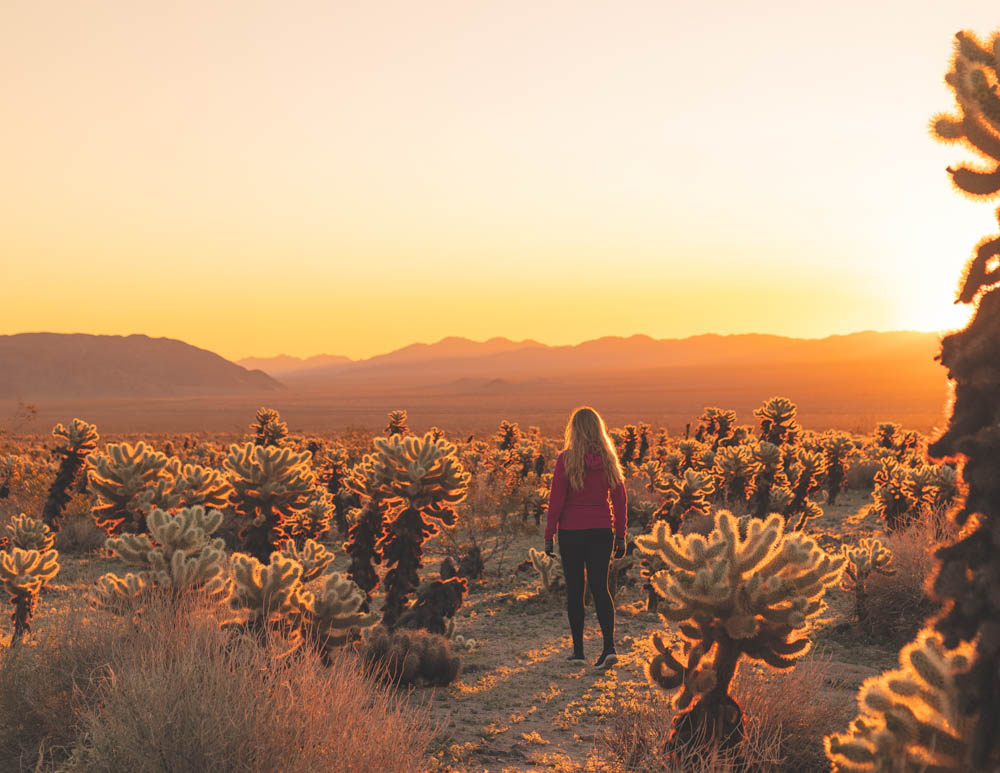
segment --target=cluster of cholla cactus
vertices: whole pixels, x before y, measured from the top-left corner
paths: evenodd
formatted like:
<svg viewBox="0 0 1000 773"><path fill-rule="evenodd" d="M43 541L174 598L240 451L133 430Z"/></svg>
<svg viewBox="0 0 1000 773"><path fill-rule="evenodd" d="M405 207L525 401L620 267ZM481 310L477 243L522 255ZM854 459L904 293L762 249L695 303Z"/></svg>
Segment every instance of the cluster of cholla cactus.
<svg viewBox="0 0 1000 773"><path fill-rule="evenodd" d="M287 424L281 419L278 411L262 407L256 413L255 422L250 425L254 446L281 446L288 437Z"/></svg>
<svg viewBox="0 0 1000 773"><path fill-rule="evenodd" d="M892 552L876 538L862 538L856 548L844 544L841 549L846 562L842 585L843 590L854 592L856 614L859 624L870 633L872 627L867 608L867 581L871 574L893 575L896 571L889 566L893 557Z"/></svg>
<svg viewBox="0 0 1000 773"><path fill-rule="evenodd" d="M259 560L267 560L271 553L281 548L292 536L293 524L317 499L315 475L310 465L311 455L309 451L296 451L289 447L259 446L249 442L241 445L232 445L224 463L232 489L229 495L229 503L242 521L239 534L243 549Z"/></svg>
<svg viewBox="0 0 1000 773"><path fill-rule="evenodd" d="M496 433L493 438L498 450L505 451L511 450L518 444L520 437L520 429L518 423L502 420Z"/></svg>
<svg viewBox="0 0 1000 773"><path fill-rule="evenodd" d="M944 512L959 495L957 473L954 467L946 464L938 465L919 464L915 466L906 466L891 458L884 458L874 480L875 484L872 509L882 519L889 530L897 530L921 518L929 512Z"/></svg>
<svg viewBox="0 0 1000 773"><path fill-rule="evenodd" d="M966 708L968 696L962 694L961 677L968 674L972 647L966 644L955 650L946 650L940 635L924 629L916 640L903 648L899 657L901 668L867 679L861 687L858 699L861 715L854 720L846 733L827 736L824 740L827 755L832 762L834 771L842 773L870 773L874 771L894 771L909 772L936 771L955 773L972 770L970 763L973 757L970 740L974 738L975 722ZM996 770L992 765L982 770Z"/></svg>
<svg viewBox="0 0 1000 773"><path fill-rule="evenodd" d="M767 400L762 407L754 410L753 414L759 418L760 439L778 446L795 443L801 430L796 420L797 412L797 407L792 401L784 397L774 397Z"/></svg>
<svg viewBox="0 0 1000 773"><path fill-rule="evenodd" d="M469 478L458 459L455 446L444 439L435 440L429 433L420 438L400 435L374 439L376 451L372 456L373 474L379 482L384 499L389 508L383 533L376 547L389 568L383 580L385 592L383 624L391 630L405 608L409 594L419 585L424 541L438 532L441 527L453 525L457 517L453 507L465 498Z"/></svg>
<svg viewBox="0 0 1000 773"><path fill-rule="evenodd" d="M650 663L648 673L652 682L667 690L682 688L675 700L676 714L670 741L682 745L698 738L715 739L725 746L737 743L742 736L743 712L728 691L741 657L761 661L778 670L790 669L812 646L804 626L825 608L823 596L827 588L838 582L846 559L827 555L813 540L798 532L786 531L784 518L774 513L765 520L748 519L745 537L741 537L736 518L727 511L718 511L711 535L674 535L664 522L657 523L652 533L636 539L640 551L657 556L667 568L651 577L654 589L662 598L658 613L670 623L678 623L686 644L684 654L674 654L660 636L653 636L657 653Z"/></svg>
<svg viewBox="0 0 1000 773"><path fill-rule="evenodd" d="M52 434L58 441L52 451L53 455L61 458L57 474L48 491L48 495L42 511L42 521L53 529L58 529L59 520L72 495L72 489L77 480L89 454L96 450L99 437L96 426L76 418L67 427L60 423L53 428Z"/></svg>
<svg viewBox="0 0 1000 773"><path fill-rule="evenodd" d="M8 547L0 551L0 584L8 595L13 608L11 619L13 624L12 643L19 643L31 629L31 623L37 604L40 591L59 571L58 552L52 549L54 536L48 526L22 514L12 519L6 528Z"/></svg>
<svg viewBox="0 0 1000 773"><path fill-rule="evenodd" d="M333 519L340 534L345 536L348 532L349 526L347 514L352 505L357 505L357 497L349 488L347 481L350 474L350 467L346 450L340 447L326 450L319 467L318 480L329 494L332 499L334 509L333 514Z"/></svg>
<svg viewBox="0 0 1000 773"><path fill-rule="evenodd" d="M461 665L461 657L452 653L448 640L443 636L415 630L390 630L379 627L372 631L359 649L362 660L370 671L379 678L400 686L418 685L445 686L451 683L458 675Z"/></svg>
<svg viewBox="0 0 1000 773"><path fill-rule="evenodd" d="M559 559L534 548L529 548L529 558L532 565L538 573L544 591L550 593L564 586L563 568Z"/></svg>
<svg viewBox="0 0 1000 773"><path fill-rule="evenodd" d="M120 613L135 612L152 594L177 600L192 592L197 592L203 597L215 603L223 603L229 598L232 586L226 571L227 556L222 538L211 537L223 522L222 512L196 505L172 514L158 508L152 510L146 518L148 533L126 534L106 540L106 548L130 565L142 567L141 571L123 576L108 573L99 578L94 591L94 601L98 606Z"/></svg>

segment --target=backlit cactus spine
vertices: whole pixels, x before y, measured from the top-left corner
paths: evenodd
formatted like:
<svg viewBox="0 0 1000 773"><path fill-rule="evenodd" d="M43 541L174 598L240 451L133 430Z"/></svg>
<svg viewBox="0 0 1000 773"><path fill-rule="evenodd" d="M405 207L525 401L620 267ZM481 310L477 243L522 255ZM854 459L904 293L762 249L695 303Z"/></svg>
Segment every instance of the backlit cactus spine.
<svg viewBox="0 0 1000 773"><path fill-rule="evenodd" d="M776 669L789 670L812 645L804 631L807 621L824 610L823 593L839 580L846 559L828 555L801 532L786 532L784 518L774 513L765 520L747 519L745 539L740 536L737 520L729 511L718 511L710 537L674 535L664 522L658 522L651 534L637 537L638 549L661 559L668 568L651 577L653 586L663 600L658 613L667 621L680 624L680 631L687 641L685 658L673 654L660 636L653 636L657 653L647 671L652 682L667 690L683 688L675 698L676 714L670 741L681 746L698 738L715 739L725 746L737 744L742 736L742 710L727 692L741 657L759 660Z"/></svg>
<svg viewBox="0 0 1000 773"><path fill-rule="evenodd" d="M453 506L465 498L470 476L463 469L458 459L455 446L443 439L435 440L429 433L420 438L398 435L374 440L376 450L373 461L376 476L383 481L382 490L390 509L386 525L377 547L389 569L383 580L386 595L382 624L391 629L405 608L408 595L419 585L424 541L438 532L441 527L454 525L456 516Z"/></svg>
<svg viewBox="0 0 1000 773"><path fill-rule="evenodd" d="M68 427L60 423L53 428L52 435L58 439L52 454L61 457L58 473L48 491L48 495L42 511L42 521L51 528L57 529L59 520L72 495L71 490L85 464L87 456L96 449L99 438L96 426L75 418Z"/></svg>
<svg viewBox="0 0 1000 773"><path fill-rule="evenodd" d="M532 565L538 573L544 592L551 593L563 586L563 574L561 562L554 557L534 548L529 548L529 558Z"/></svg>

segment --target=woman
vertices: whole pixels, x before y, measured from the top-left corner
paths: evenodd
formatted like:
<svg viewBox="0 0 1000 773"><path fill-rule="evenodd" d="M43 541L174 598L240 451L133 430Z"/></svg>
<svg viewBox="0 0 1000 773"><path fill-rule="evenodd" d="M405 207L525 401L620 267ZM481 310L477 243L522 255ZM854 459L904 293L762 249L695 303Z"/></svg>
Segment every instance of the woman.
<svg viewBox="0 0 1000 773"><path fill-rule="evenodd" d="M623 472L602 418L591 407L580 407L573 412L565 431L565 447L556 460L549 500L545 536L545 552L552 556L554 534L559 531L559 546L567 589L567 609L573 645L570 661L584 660L583 644L585 568L603 636L603 650L594 667L604 669L618 661L614 641L614 606L608 587L608 571L612 553L619 557L624 555L627 520L627 507Z"/></svg>

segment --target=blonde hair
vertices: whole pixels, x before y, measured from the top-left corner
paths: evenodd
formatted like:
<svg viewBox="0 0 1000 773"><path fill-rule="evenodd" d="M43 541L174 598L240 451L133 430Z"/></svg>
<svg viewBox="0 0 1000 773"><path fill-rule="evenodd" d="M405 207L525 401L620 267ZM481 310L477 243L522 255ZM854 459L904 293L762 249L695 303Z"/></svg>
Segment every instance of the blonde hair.
<svg viewBox="0 0 1000 773"><path fill-rule="evenodd" d="M603 464L609 487L613 488L624 481L624 474L612 441L603 420L595 410L587 405L574 410L565 428L564 464L569 482L575 491L583 488L586 470L585 463L585 455L588 450L602 456Z"/></svg>

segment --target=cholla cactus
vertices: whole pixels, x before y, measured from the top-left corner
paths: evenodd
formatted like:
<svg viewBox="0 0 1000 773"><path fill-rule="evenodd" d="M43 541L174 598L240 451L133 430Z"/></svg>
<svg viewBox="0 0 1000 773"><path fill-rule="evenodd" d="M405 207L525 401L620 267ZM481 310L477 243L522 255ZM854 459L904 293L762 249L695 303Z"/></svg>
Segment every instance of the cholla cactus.
<svg viewBox="0 0 1000 773"><path fill-rule="evenodd" d="M329 531L331 518L335 510L334 499L323 489L314 488L311 497L303 508L294 514L288 519L285 530L292 536L297 543L301 543L306 540L314 540Z"/></svg>
<svg viewBox="0 0 1000 773"><path fill-rule="evenodd" d="M539 575L544 591L550 593L562 587L564 578L561 562L556 558L534 548L529 548L529 559Z"/></svg>
<svg viewBox="0 0 1000 773"><path fill-rule="evenodd" d="M407 425L407 414L406 410L394 410L389 412L387 425L384 430L384 434L389 437L400 435L405 435L409 433L409 429Z"/></svg>
<svg viewBox="0 0 1000 773"><path fill-rule="evenodd" d="M303 571L300 579L304 584L320 576L334 559L334 554L314 540L308 539L302 549L298 549L294 543L289 543L284 551L285 555L297 561L302 565Z"/></svg>
<svg viewBox="0 0 1000 773"><path fill-rule="evenodd" d="M350 474L350 467L348 461L348 455L345 449L340 447L336 447L325 452L318 477L320 482L332 498L334 507L333 518L340 535L346 535L349 528L347 515L353 500L356 505L356 499L348 487L347 480Z"/></svg>
<svg viewBox="0 0 1000 773"><path fill-rule="evenodd" d="M826 468L827 502L832 506L842 489L846 475L849 459L855 447L853 440L845 433L833 432L823 437L822 444Z"/></svg>
<svg viewBox="0 0 1000 773"><path fill-rule="evenodd" d="M405 606L408 594L419 585L419 570L422 565L423 542L442 527L455 524L456 515L452 507L465 498L470 475L463 470L455 452L455 446L445 440L434 440L429 433L420 438L399 435L375 439L376 452L373 462L376 477L383 482L381 487L387 502L392 508L385 530L377 546L389 568L383 581L386 592L383 625L392 628Z"/></svg>
<svg viewBox="0 0 1000 773"><path fill-rule="evenodd" d="M897 437L900 430L900 424L892 422L881 422L876 426L875 433L875 442L878 447L890 449L895 449L897 444Z"/></svg>
<svg viewBox="0 0 1000 773"><path fill-rule="evenodd" d="M96 493L99 503L93 511L96 524L112 537L120 532L140 532L144 529L146 509L150 502L147 490L155 486L160 479L170 476L170 458L139 441L134 447L128 443L113 444L107 445L105 454L91 454L88 458L88 472L91 489Z"/></svg>
<svg viewBox="0 0 1000 773"><path fill-rule="evenodd" d="M249 426L254 436L253 444L257 446L280 446L288 436L287 424L281 420L278 411L262 407L256 412L256 421Z"/></svg>
<svg viewBox="0 0 1000 773"><path fill-rule="evenodd" d="M149 534L127 534L106 540L106 547L125 562L142 567L142 571L122 577L109 572L98 579L94 593L94 602L98 606L122 613L132 611L150 593L159 591L177 599L186 593L195 592L216 603L224 603L231 594L231 582L226 576L226 554L222 538L210 538L223 522L222 513L217 510L206 511L202 506L198 505L171 514L157 508L146 517Z"/></svg>
<svg viewBox="0 0 1000 773"><path fill-rule="evenodd" d="M822 598L827 588L839 580L846 559L827 555L813 540L798 532L786 532L784 518L774 513L765 520L749 519L745 539L739 535L737 519L727 511L719 511L708 540L700 535L675 536L663 521L656 524L652 533L636 538L641 551L658 556L669 567L652 577L652 584L664 601L658 612L667 621L681 624L680 631L687 640L685 660L678 659L659 636L653 636L657 654L649 665L649 678L665 690L684 686L674 703L680 712L675 719L671 740L682 745L703 733L727 745L737 742L742 731L742 710L727 692L741 657L759 660L778 670L790 669L810 648L810 640L804 631L807 621L826 608Z"/></svg>
<svg viewBox="0 0 1000 773"><path fill-rule="evenodd" d="M751 512L755 517L762 518L768 513L776 510L780 511L791 502L792 494L783 469L783 458L779 447L766 441L761 441L753 451L755 471L752 483L749 503Z"/></svg>
<svg viewBox="0 0 1000 773"><path fill-rule="evenodd" d="M147 514L155 508L171 511L187 507L200 506L209 509L219 509L225 507L232 490L231 486L218 470L193 464L182 464L178 458L170 458L159 477L148 487L142 490L135 498L140 511Z"/></svg>
<svg viewBox="0 0 1000 773"><path fill-rule="evenodd" d="M760 419L760 440L779 446L786 444L794 444L801 429L796 421L797 407L792 401L784 397L773 397L766 401L761 408L755 409L753 413Z"/></svg>
<svg viewBox="0 0 1000 773"><path fill-rule="evenodd" d="M709 496L714 492L714 483L709 473L686 469L682 478L668 477L658 486L666 501L658 514L665 519L675 528L707 532L711 531Z"/></svg>
<svg viewBox="0 0 1000 773"><path fill-rule="evenodd" d="M843 544L841 551L847 561L842 585L842 589L855 592L856 614L860 625L870 631L870 623L867 606L867 579L873 573L892 575L896 571L888 567L893 557L892 552L876 538L862 538L857 547L853 548Z"/></svg>
<svg viewBox="0 0 1000 773"><path fill-rule="evenodd" d="M368 595L378 585L379 577L374 565L381 563L382 557L377 543L383 530L383 522L387 508L384 487L388 481L382 475L387 471L377 466L374 455L366 455L361 462L353 468L344 484L365 499L364 504L348 531L348 539L343 545L343 549L352 558L346 574Z"/></svg>
<svg viewBox="0 0 1000 773"><path fill-rule="evenodd" d="M61 457L59 469L55 479L48 490L48 495L42 513L42 519L45 524L53 528L58 528L58 521L71 497L71 490L89 454L96 449L99 438L96 426L74 417L68 428L59 422L51 432L58 442L53 450L54 455Z"/></svg>
<svg viewBox="0 0 1000 773"><path fill-rule="evenodd" d="M695 439L702 442L710 443L713 450L717 450L720 446L725 446L732 437L736 423L736 413L732 410L715 407L706 407L699 418L699 422L695 434Z"/></svg>
<svg viewBox="0 0 1000 773"><path fill-rule="evenodd" d="M54 549L43 552L14 547L9 550L0 551L0 583L8 594L14 608L11 617L13 624L12 643L19 643L31 629L31 622L37 603L39 592L59 571L58 554Z"/></svg>
<svg viewBox="0 0 1000 773"><path fill-rule="evenodd" d="M916 640L905 646L900 653L900 668L866 680L860 689L858 701L862 713L852 723L847 733L827 736L823 742L834 773L860 773L879 772L920 773L931 771L959 773L969 771L970 745L974 722L962 708L965 699L957 677L968 672L972 648L967 645L952 651L945 650L940 636L925 628Z"/></svg>
<svg viewBox="0 0 1000 773"><path fill-rule="evenodd" d="M380 627L374 630L360 649L360 654L368 669L381 679L402 686L421 684L436 686L446 686L456 679L461 666L461 657L452 654L448 640L442 636L421 631L393 631Z"/></svg>
<svg viewBox="0 0 1000 773"><path fill-rule="evenodd" d="M340 646L347 642L353 629L367 629L376 623L376 615L363 610L367 605L367 596L355 583L338 573L329 573L319 592L301 591L299 598L299 611L305 613L304 628L306 634L321 653L327 654L332 647Z"/></svg>
<svg viewBox="0 0 1000 773"><path fill-rule="evenodd" d="M880 470L876 473L872 508L883 520L888 530L896 530L910 523L916 515L922 503L913 499L908 470L893 459L883 459Z"/></svg>
<svg viewBox="0 0 1000 773"><path fill-rule="evenodd" d="M748 499L749 489L755 470L755 466L752 449L748 445L722 446L716 454L712 472L716 476L717 487L724 495L727 504L746 503Z"/></svg>
<svg viewBox="0 0 1000 773"><path fill-rule="evenodd" d="M797 456L798 469L795 483L792 489L792 498L788 506L780 511L791 519L797 518L793 528L799 532L803 529L808 519L821 516L823 512L822 508L810 498L810 494L819 487L819 481L825 470L825 461L821 453L803 449L799 449Z"/></svg>
<svg viewBox="0 0 1000 773"><path fill-rule="evenodd" d="M43 553L51 549L54 542L55 536L49 527L41 521L29 517L22 513L18 516L13 517L5 528L10 546L24 550L33 550Z"/></svg>
<svg viewBox="0 0 1000 773"><path fill-rule="evenodd" d="M307 509L314 496L315 476L309 464L311 454L307 451L297 452L287 447L256 446L251 443L231 446L229 455L224 463L232 489L229 502L244 521L239 533L244 549L260 560L265 559L290 538L285 522Z"/></svg>
<svg viewBox="0 0 1000 773"><path fill-rule="evenodd" d="M520 428L516 422L513 423L503 420L493 438L497 448L502 451L507 451L513 449L518 443L520 439Z"/></svg>

